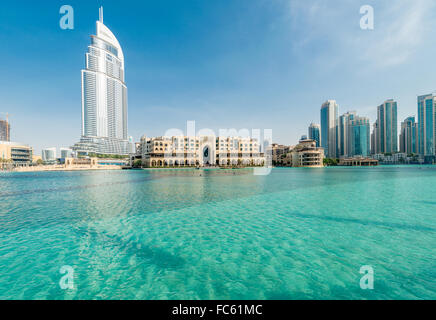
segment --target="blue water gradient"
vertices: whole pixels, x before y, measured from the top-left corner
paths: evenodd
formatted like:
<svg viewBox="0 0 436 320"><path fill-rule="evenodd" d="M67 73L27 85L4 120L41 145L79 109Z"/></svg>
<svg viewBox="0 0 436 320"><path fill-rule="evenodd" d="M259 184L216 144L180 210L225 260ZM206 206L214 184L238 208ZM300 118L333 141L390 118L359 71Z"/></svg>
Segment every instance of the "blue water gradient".
<svg viewBox="0 0 436 320"><path fill-rule="evenodd" d="M11 173L0 173L0 299L436 299L436 167L390 166L373 168L276 169L268 176L254 176L252 170L165 170ZM362 290L359 285L362 265L373 266L375 274L374 290ZM60 268L66 265L74 268L74 290L62 290L59 284L61 277Z"/></svg>

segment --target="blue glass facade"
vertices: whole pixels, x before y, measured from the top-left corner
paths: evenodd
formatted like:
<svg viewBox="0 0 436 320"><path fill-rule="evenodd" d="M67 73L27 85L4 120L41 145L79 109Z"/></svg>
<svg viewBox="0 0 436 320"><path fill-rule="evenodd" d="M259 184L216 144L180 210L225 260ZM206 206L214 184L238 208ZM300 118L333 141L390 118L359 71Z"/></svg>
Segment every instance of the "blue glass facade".
<svg viewBox="0 0 436 320"><path fill-rule="evenodd" d="M398 136L397 107L397 103L393 100L389 100L385 102L385 103L378 107L378 120L377 118L378 126L377 139L378 152L383 153L394 153L398 152Z"/></svg>
<svg viewBox="0 0 436 320"><path fill-rule="evenodd" d="M338 132L338 106L335 100L329 100L322 105L321 110L321 144L324 150L326 157L331 158L337 158L339 154L339 150L338 139L339 139Z"/></svg>
<svg viewBox="0 0 436 320"><path fill-rule="evenodd" d="M417 154L419 149L418 144L418 126L415 121L415 117L409 117L404 120L401 125L400 142L400 152L408 154Z"/></svg>
<svg viewBox="0 0 436 320"><path fill-rule="evenodd" d="M419 154L427 158L433 158L436 154L435 138L436 128L436 110L435 101L436 97L433 95L427 95L418 97L418 141L419 149L418 147Z"/></svg>
<svg viewBox="0 0 436 320"><path fill-rule="evenodd" d="M311 124L309 128L308 133L309 139L316 141L316 146L319 147L321 146L321 137L320 126L315 124Z"/></svg>
<svg viewBox="0 0 436 320"><path fill-rule="evenodd" d="M351 145L350 136L351 132L349 130L350 125L351 121L355 119L357 116L356 112L348 112L339 117L339 121L338 132L339 137L338 141L339 155L341 157L347 156L351 156Z"/></svg>
<svg viewBox="0 0 436 320"><path fill-rule="evenodd" d="M350 151L349 155L353 157L356 156L363 156L365 157L370 155L370 122L368 118L356 117L352 120L350 120L349 129Z"/></svg>
<svg viewBox="0 0 436 320"><path fill-rule="evenodd" d="M328 135L329 131L328 122L328 109L326 108L322 108L321 111L321 145L324 149L326 156L328 153Z"/></svg>
<svg viewBox="0 0 436 320"><path fill-rule="evenodd" d="M425 146L426 154L434 155L435 154L434 145L434 104L432 99L428 99L425 103L426 111L425 109L426 116L426 120L425 133L426 137Z"/></svg>

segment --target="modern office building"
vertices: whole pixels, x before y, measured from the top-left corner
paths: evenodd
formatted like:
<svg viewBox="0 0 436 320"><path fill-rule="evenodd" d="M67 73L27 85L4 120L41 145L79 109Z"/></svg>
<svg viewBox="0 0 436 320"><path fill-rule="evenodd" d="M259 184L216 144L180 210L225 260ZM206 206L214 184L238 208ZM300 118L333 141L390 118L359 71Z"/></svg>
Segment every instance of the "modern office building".
<svg viewBox="0 0 436 320"><path fill-rule="evenodd" d="M400 141L400 152L408 155L413 154L418 154L418 125L415 121L415 117L407 117L401 124Z"/></svg>
<svg viewBox="0 0 436 320"><path fill-rule="evenodd" d="M348 150L347 157L354 157L358 156L363 157L368 157L371 151L370 142L370 122L369 118L365 117L354 116L352 120L349 120L348 133Z"/></svg>
<svg viewBox="0 0 436 320"><path fill-rule="evenodd" d="M0 159L2 164L8 163L17 166L26 166L32 164L33 154L33 150L30 146L20 143L12 142L8 142L2 141L0 144Z"/></svg>
<svg viewBox="0 0 436 320"><path fill-rule="evenodd" d="M331 158L337 158L339 153L338 146L338 106L335 100L328 100L322 105L321 110L321 144L324 150L326 157Z"/></svg>
<svg viewBox="0 0 436 320"><path fill-rule="evenodd" d="M397 102L391 99L386 101L381 105L377 109L377 125L376 142L377 153L394 153L398 152L398 137L397 106Z"/></svg>
<svg viewBox="0 0 436 320"><path fill-rule="evenodd" d="M249 138L233 137L219 137L209 136L189 137L185 136L163 137L149 138L142 136L140 149L143 166L148 167L180 167L235 166L257 166L264 165L265 161L264 155L261 152L260 146L257 140Z"/></svg>
<svg viewBox="0 0 436 320"><path fill-rule="evenodd" d="M73 151L69 148L60 148L60 158L64 159L69 158L73 158Z"/></svg>
<svg viewBox="0 0 436 320"><path fill-rule="evenodd" d="M377 136L378 130L378 122L376 121L373 125L373 129L371 135L371 154L374 155L379 153L377 145L377 140L378 140Z"/></svg>
<svg viewBox="0 0 436 320"><path fill-rule="evenodd" d="M433 94L418 96L418 130L419 152L420 156L424 157L424 161L432 163L435 159L436 151L436 96Z"/></svg>
<svg viewBox="0 0 436 320"><path fill-rule="evenodd" d="M56 148L44 148L46 149L42 149L42 161L46 164L52 164L56 163L57 160L56 155Z"/></svg>
<svg viewBox="0 0 436 320"><path fill-rule="evenodd" d="M1 120L0 118L0 141L10 142L10 125L8 121L9 120Z"/></svg>
<svg viewBox="0 0 436 320"><path fill-rule="evenodd" d="M311 141L312 140L316 141L316 146L319 147L321 146L321 128L319 124L311 123L308 130L308 137Z"/></svg>
<svg viewBox="0 0 436 320"><path fill-rule="evenodd" d="M74 146L73 150L80 154L94 153L101 154L118 154L122 155L129 154L132 148L128 139L128 121L127 88L125 82L125 67L123 51L117 39L108 27L103 24L103 12L101 7L100 12L100 20L96 22L96 35L91 35L91 43L86 54L86 67L82 72L82 140Z"/></svg>
<svg viewBox="0 0 436 320"><path fill-rule="evenodd" d="M338 145L339 157L342 157L351 156L351 151L350 130L349 132L350 122L357 117L357 115L355 111L351 111L346 113L339 117L338 132Z"/></svg>

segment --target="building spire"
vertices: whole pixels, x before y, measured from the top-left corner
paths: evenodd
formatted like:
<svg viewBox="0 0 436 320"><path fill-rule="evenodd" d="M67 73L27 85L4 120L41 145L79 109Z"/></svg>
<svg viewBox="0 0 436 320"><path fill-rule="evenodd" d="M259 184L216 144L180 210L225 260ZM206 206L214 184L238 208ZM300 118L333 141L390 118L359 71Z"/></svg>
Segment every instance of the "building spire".
<svg viewBox="0 0 436 320"><path fill-rule="evenodd" d="M103 17L104 19L103 14L103 7L102 5L99 9L99 20L102 24L103 22Z"/></svg>

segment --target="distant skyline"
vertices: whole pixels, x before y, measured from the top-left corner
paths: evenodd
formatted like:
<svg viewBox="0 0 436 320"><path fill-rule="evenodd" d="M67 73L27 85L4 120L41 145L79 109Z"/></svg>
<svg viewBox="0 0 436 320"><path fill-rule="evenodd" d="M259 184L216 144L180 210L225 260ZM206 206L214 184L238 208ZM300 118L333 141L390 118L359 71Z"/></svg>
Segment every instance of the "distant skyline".
<svg viewBox="0 0 436 320"><path fill-rule="evenodd" d="M126 66L126 83L129 88L129 134L137 142L141 135L161 136L170 128L185 129L186 121L195 119L197 129L209 128L217 131L221 128L273 129L273 142L292 145L307 132L310 123L320 123L320 107L327 99L335 99L339 106L339 115L352 110L371 119L371 125L376 119L377 107L390 97L398 102L398 126L407 117L417 115L417 96L436 91L436 80L430 71L436 57L436 44L431 40L436 24L436 3L431 0L364 1L289 0L179 1L28 1L3 3L0 13L0 39L6 49L0 52L2 62L0 112L10 113L11 140L30 144L38 155L45 147L71 147L81 136L81 72L85 63L83 55L89 44L89 35L94 34L99 5L104 5L104 21L118 39L124 51ZM62 30L59 26L59 8L66 3L75 9L75 30ZM375 30L361 30L359 8L365 4L373 6L375 13Z"/></svg>

